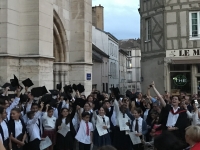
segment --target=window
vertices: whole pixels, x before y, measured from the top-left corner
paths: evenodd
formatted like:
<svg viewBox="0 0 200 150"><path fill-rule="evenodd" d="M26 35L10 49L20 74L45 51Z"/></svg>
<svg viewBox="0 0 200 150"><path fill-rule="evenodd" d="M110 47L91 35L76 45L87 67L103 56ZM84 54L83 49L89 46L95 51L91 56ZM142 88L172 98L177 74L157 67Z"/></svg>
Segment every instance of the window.
<svg viewBox="0 0 200 150"><path fill-rule="evenodd" d="M128 56L132 56L131 51L126 52L128 53Z"/></svg>
<svg viewBox="0 0 200 150"><path fill-rule="evenodd" d="M127 68L132 68L132 63L131 59L127 59Z"/></svg>
<svg viewBox="0 0 200 150"><path fill-rule="evenodd" d="M146 41L152 40L151 39L151 19L149 18L145 20L146 22Z"/></svg>
<svg viewBox="0 0 200 150"><path fill-rule="evenodd" d="M128 78L127 76L128 80L129 83L132 82L132 73L133 72L129 71L127 73Z"/></svg>
<svg viewBox="0 0 200 150"><path fill-rule="evenodd" d="M195 38L193 39L200 38L200 11L198 12L190 12L190 38Z"/></svg>

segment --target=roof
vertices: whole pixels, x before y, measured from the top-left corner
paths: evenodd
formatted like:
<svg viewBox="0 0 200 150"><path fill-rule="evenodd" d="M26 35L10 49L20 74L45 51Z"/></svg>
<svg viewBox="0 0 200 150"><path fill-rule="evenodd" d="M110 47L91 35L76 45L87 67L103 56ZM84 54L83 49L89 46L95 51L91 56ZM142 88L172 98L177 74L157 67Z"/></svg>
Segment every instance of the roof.
<svg viewBox="0 0 200 150"><path fill-rule="evenodd" d="M113 35L109 32L104 31L94 26L96 29L100 31L105 33L106 34L110 37L117 42L119 42L119 40Z"/></svg>
<svg viewBox="0 0 200 150"><path fill-rule="evenodd" d="M126 39L122 40L119 40L119 45L120 49L125 49L136 48L140 48L140 46L141 40L139 39Z"/></svg>
<svg viewBox="0 0 200 150"><path fill-rule="evenodd" d="M108 55L96 46L93 44L92 45L92 50L96 51L96 52L105 57L109 58L109 55Z"/></svg>
<svg viewBox="0 0 200 150"><path fill-rule="evenodd" d="M120 48L119 52L127 56L128 54L125 50L121 49Z"/></svg>

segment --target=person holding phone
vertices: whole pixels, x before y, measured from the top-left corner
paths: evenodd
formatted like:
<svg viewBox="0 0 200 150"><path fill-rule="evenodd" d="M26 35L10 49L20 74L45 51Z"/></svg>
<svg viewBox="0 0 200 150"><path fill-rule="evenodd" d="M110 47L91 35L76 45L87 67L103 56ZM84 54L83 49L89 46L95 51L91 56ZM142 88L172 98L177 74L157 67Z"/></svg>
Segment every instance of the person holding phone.
<svg viewBox="0 0 200 150"><path fill-rule="evenodd" d="M190 114L190 110L189 112L188 108L186 104L184 105L184 109L188 110L187 111L187 114L188 118L192 119L191 124L194 125L200 125L200 113L199 102L197 100L192 100L191 105L193 106L193 110ZM197 103L194 102L196 101Z"/></svg>

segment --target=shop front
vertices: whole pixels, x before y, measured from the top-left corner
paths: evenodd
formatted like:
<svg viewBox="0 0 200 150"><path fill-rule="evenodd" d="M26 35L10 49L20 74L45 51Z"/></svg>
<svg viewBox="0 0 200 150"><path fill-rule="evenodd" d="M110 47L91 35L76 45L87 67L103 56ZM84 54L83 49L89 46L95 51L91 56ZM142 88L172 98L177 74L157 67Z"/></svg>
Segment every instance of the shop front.
<svg viewBox="0 0 200 150"><path fill-rule="evenodd" d="M166 60L168 60L166 64L165 72L166 78L166 84L165 82L166 87L166 91L168 91L173 95L180 95L181 92L186 92L188 96L189 95L198 94L196 93L200 92L200 56L197 56L198 53L194 50L189 50L185 51L181 50L178 50L174 51L167 51L167 56Z"/></svg>

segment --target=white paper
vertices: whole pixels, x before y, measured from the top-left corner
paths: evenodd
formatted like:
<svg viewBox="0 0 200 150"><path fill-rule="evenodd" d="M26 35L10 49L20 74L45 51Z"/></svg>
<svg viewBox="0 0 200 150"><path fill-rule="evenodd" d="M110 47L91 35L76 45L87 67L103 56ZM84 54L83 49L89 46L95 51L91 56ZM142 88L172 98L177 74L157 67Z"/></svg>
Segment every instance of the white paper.
<svg viewBox="0 0 200 150"><path fill-rule="evenodd" d="M42 140L40 143L40 150L44 150L53 144L52 143L52 142L48 136L44 139L46 140Z"/></svg>
<svg viewBox="0 0 200 150"><path fill-rule="evenodd" d="M57 132L61 134L65 137L70 130L70 128L64 123L61 124L61 129L57 131Z"/></svg>
<svg viewBox="0 0 200 150"><path fill-rule="evenodd" d="M134 145L142 143L141 142L141 141L140 137L139 137L135 135L137 133L135 132L129 132L129 135L131 140L133 144Z"/></svg>
<svg viewBox="0 0 200 150"><path fill-rule="evenodd" d="M98 124L100 125L96 125L97 130L99 134L99 136L100 136L104 135L108 133L107 129L103 129L103 126L106 126L103 124Z"/></svg>
<svg viewBox="0 0 200 150"><path fill-rule="evenodd" d="M125 131L130 130L129 126L127 124L128 121L129 123L128 118L120 118L119 121L120 131Z"/></svg>

